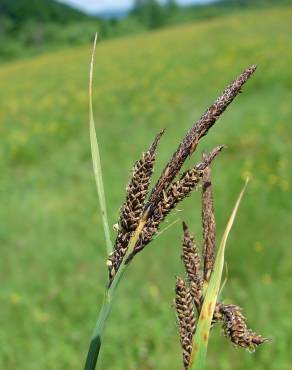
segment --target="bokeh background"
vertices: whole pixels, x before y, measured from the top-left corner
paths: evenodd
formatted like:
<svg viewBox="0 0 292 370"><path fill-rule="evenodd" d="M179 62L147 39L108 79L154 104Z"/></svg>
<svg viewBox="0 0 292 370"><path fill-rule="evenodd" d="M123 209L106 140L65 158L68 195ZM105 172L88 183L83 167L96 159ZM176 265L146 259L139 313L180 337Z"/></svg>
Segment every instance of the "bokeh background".
<svg viewBox="0 0 292 370"><path fill-rule="evenodd" d="M53 1L0 0L0 154L1 176L0 238L1 246L0 271L0 369L47 370L82 369L91 334L102 299L107 276L105 248L91 161L88 127L88 76L91 45L96 29L100 34L94 73L94 108L101 153L110 224L115 224L133 163L162 127L167 130L159 148L155 179L187 130L232 79L250 64L258 63L258 70L217 124L201 142L196 155L186 163L189 167L199 160L201 152L221 143L228 146L213 166L215 205L219 239L245 177L250 176L251 180L229 240L227 249L228 279L223 295L224 300L243 306L251 328L273 339L253 354L235 348L223 337L219 328L213 330L208 355L208 369L233 370L291 370L292 321L291 316L292 277L291 224L292 205L291 188L292 120L292 7L290 1L224 1L196 6L182 7L172 1L163 6L154 1L137 2L135 10L110 9L110 13L88 14ZM179 341L172 304L175 277L183 273L180 257L181 226L179 221L136 257L120 288L105 336L99 368L106 370L182 369ZM184 219L188 222L201 245L200 196L199 192L186 200L168 220Z"/></svg>

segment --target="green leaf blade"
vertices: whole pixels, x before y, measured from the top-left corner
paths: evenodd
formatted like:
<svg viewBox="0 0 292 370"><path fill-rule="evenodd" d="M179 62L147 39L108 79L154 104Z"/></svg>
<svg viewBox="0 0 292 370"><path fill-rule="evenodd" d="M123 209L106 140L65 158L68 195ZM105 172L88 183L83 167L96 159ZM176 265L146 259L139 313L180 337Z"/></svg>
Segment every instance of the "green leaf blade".
<svg viewBox="0 0 292 370"><path fill-rule="evenodd" d="M106 244L107 255L112 252L113 247L110 235L110 230L108 220L104 187L103 182L101 162L100 155L99 147L96 133L93 113L92 94L93 75L94 59L96 49L97 37L97 33L95 36L92 53L90 66L89 83L89 124L91 151L92 156L93 168L95 179L98 195L100 210Z"/></svg>

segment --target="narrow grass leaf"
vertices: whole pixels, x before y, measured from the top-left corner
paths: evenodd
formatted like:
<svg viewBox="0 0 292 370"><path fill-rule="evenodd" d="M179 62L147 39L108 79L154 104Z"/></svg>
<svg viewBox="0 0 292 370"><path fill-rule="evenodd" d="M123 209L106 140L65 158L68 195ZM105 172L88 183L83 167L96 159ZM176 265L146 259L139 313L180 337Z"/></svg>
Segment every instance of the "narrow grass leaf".
<svg viewBox="0 0 292 370"><path fill-rule="evenodd" d="M181 221L181 219L179 218L175 220L161 230L162 231L157 232L157 233L153 239L154 240L155 240L159 237L169 229L177 223Z"/></svg>
<svg viewBox="0 0 292 370"><path fill-rule="evenodd" d="M248 182L248 179L237 200L221 240L215 262L214 269L207 287L205 296L193 342L193 349L191 358L190 369L195 370L203 370L205 366L207 349L212 318L220 289L220 285L221 281L224 264L224 258L226 243L242 198Z"/></svg>
<svg viewBox="0 0 292 370"><path fill-rule="evenodd" d="M110 254L113 248L110 236L110 232L107 214L104 188L102 176L102 172L100 156L99 147L96 134L94 118L93 114L92 93L93 73L95 50L96 52L97 34L95 36L92 53L90 66L89 85L89 110L90 132L90 136L91 150L93 165L94 174L97 188L99 203L105 238L107 254Z"/></svg>

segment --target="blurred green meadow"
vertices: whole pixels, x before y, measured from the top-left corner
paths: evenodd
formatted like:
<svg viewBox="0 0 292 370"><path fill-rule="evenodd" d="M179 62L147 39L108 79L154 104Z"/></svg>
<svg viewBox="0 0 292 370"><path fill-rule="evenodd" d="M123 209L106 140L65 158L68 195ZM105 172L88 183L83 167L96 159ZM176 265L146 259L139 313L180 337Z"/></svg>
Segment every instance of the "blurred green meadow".
<svg viewBox="0 0 292 370"><path fill-rule="evenodd" d="M223 300L243 306L250 327L273 340L253 354L231 346L218 329L213 330L208 355L208 369L225 370L291 370L292 320L291 316L292 276L291 222L292 216L291 178L292 130L292 7L248 11L244 13L105 42L98 46L94 76L94 108L101 153L110 224L115 224L133 163L148 146L156 133L163 127L167 130L159 148L155 179L185 132L233 78L250 64L258 63L258 70L216 125L202 141L195 156L186 165L191 166L199 159L201 152L221 143L229 147L215 160L213 168L216 213L219 239L246 175L252 177L227 246L228 281L223 293ZM88 76L91 45L5 64L0 66L0 154L1 176L0 238L1 246L0 271L0 369L45 370L82 369L91 334L102 299L107 274L104 242L91 161L88 127ZM121 285L106 332L99 368L105 370L135 370L182 369L179 341L172 304L175 276L183 273L180 257L181 224L176 223L136 257ZM179 207L180 211L168 217L169 223L179 218L187 221L201 243L200 210L200 193L196 192Z"/></svg>

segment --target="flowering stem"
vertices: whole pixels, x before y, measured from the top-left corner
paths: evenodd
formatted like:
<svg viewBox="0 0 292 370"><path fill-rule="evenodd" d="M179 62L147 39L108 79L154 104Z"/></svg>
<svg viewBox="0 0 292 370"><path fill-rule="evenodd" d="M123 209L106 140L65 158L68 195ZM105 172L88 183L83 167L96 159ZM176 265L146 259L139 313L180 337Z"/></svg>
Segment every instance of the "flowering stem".
<svg viewBox="0 0 292 370"><path fill-rule="evenodd" d="M113 282L110 287L106 290L104 298L103 304L99 313L98 317L92 336L87 356L85 365L84 370L95 370L97 362L102 341L102 336L109 316L111 312L113 301L115 291L120 280L124 272L127 265L123 265L118 272Z"/></svg>
<svg viewBox="0 0 292 370"><path fill-rule="evenodd" d="M123 263L120 267L115 276L111 284L106 289L103 304L99 313L97 321L92 336L86 360L84 370L95 370L101 346L102 342L102 336L108 319L111 311L116 290L122 277L126 270L129 264ZM125 261L127 256L131 253L135 246L139 236L146 222L148 215L146 211L129 243L128 252L125 257Z"/></svg>

